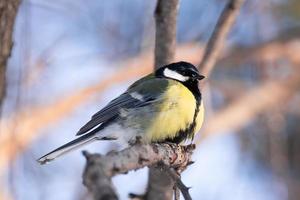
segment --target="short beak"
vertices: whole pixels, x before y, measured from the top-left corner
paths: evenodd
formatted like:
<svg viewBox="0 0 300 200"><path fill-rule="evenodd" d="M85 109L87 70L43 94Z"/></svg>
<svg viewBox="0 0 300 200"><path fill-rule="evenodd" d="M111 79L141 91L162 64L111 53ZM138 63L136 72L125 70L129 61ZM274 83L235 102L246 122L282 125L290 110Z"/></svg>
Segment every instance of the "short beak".
<svg viewBox="0 0 300 200"><path fill-rule="evenodd" d="M195 78L199 80L201 80L205 78L205 76L199 74L195 74Z"/></svg>

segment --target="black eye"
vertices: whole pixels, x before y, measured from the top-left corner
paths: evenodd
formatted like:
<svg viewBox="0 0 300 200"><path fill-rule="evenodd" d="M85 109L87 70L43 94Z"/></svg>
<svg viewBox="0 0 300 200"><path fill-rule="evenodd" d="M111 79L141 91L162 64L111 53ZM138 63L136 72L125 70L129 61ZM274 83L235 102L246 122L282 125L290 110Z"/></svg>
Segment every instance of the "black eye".
<svg viewBox="0 0 300 200"><path fill-rule="evenodd" d="M181 74L185 76L187 75L187 72L186 71L182 71Z"/></svg>

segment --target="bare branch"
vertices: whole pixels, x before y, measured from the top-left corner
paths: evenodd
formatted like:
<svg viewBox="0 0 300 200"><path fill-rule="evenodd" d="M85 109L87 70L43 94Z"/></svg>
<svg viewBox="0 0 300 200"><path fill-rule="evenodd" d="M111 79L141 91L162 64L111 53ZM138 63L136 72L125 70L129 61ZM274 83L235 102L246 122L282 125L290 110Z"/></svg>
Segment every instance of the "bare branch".
<svg viewBox="0 0 300 200"><path fill-rule="evenodd" d="M111 183L111 179L114 175L126 173L131 170L134 170L142 168L146 166L153 166L159 163L163 163L164 166L175 168L186 166L190 163L192 152L196 147L193 145L183 146L179 146L175 144L138 144L140 143L134 145L119 152L108 153L105 157L98 154L89 154L86 152L84 152L85 157L87 158L87 162L83 176L84 183L88 188L93 195L95 199L105 199L109 197L112 199L117 199L116 195L114 191L114 188Z"/></svg>
<svg viewBox="0 0 300 200"><path fill-rule="evenodd" d="M225 40L234 22L242 4L245 0L229 0L229 1L223 10L220 16L212 34L207 44L205 52L201 62L198 68L202 71L200 72L208 77L210 74L213 68L224 45Z"/></svg>
<svg viewBox="0 0 300 200"><path fill-rule="evenodd" d="M168 173L171 178L172 178L175 183L174 187L175 186L176 188L175 187L175 192L176 194L176 189L177 187L180 190L183 195L184 199L187 200L192 200L191 195L190 197L189 190L190 188L186 186L185 185L181 180L180 174L177 172L172 168L170 168L166 166L164 166L164 168ZM175 197L179 199L177 194Z"/></svg>

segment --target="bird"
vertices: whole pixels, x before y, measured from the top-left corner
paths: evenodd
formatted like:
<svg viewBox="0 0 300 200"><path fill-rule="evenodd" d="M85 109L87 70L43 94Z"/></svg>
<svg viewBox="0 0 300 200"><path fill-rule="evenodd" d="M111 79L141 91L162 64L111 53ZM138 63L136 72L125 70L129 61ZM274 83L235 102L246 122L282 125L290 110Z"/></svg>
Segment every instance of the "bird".
<svg viewBox="0 0 300 200"><path fill-rule="evenodd" d="M134 144L138 138L142 143L167 142L179 144L187 140L193 140L194 136L201 128L204 118L204 107L200 90L198 84L205 76L201 75L196 67L190 63L181 61L162 66L152 73L138 80L128 87L126 91L111 101L103 108L92 116L90 120L83 126L79 130L76 135L78 138L60 147L41 157L37 160L40 164L44 164L66 153L97 140L116 140L121 143Z"/></svg>

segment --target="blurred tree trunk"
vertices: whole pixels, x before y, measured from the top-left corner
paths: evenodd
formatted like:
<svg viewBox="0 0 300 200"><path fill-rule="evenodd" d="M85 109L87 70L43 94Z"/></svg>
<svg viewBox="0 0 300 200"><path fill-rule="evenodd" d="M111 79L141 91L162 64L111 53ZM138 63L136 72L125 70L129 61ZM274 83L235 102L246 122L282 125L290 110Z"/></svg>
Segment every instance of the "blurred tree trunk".
<svg viewBox="0 0 300 200"><path fill-rule="evenodd" d="M156 27L155 44L155 55L154 68L156 69L173 61L175 56L176 44L176 26L178 6L178 0L158 0L154 14ZM164 170L154 167L150 167L149 172L149 178L147 191L146 195L146 199L167 200L172 199L173 193L173 189L174 183L169 175Z"/></svg>
<svg viewBox="0 0 300 200"><path fill-rule="evenodd" d="M5 75L7 62L7 61L11 53L11 52L13 44L12 38L13 40L13 29L16 16L17 12L20 2L20 0L0 0L0 109L5 95L6 81Z"/></svg>
<svg viewBox="0 0 300 200"><path fill-rule="evenodd" d="M156 32L155 39L155 63L154 68L158 68L164 65L168 64L174 60L176 47L176 27L178 7L178 0L158 0L157 3L154 15L155 17Z"/></svg>

